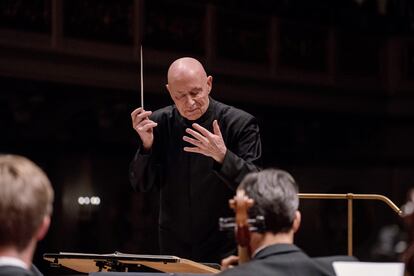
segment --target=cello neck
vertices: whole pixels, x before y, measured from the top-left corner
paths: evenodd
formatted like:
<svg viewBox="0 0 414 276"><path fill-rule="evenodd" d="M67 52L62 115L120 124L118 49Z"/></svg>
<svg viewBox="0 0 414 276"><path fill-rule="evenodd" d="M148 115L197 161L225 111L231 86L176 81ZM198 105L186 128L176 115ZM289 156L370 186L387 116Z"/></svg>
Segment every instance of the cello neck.
<svg viewBox="0 0 414 276"><path fill-rule="evenodd" d="M236 227L235 232L236 236L236 240L238 244L238 248L239 264L244 263L250 260L251 255L250 242L250 234L248 220L248 210L253 204L253 200L246 196L244 190L238 190L236 195L230 202L230 207L235 211L236 215Z"/></svg>

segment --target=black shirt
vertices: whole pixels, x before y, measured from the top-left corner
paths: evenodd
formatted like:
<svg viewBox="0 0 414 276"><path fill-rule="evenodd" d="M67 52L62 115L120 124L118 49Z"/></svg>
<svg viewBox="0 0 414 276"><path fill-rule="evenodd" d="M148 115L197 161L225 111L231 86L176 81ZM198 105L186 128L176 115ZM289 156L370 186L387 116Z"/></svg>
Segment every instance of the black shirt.
<svg viewBox="0 0 414 276"><path fill-rule="evenodd" d="M209 106L206 112L196 121L190 121L182 117L174 105L155 111L150 118L159 124L154 129L154 142L150 152L145 153L139 148L130 166L130 180L134 188L145 192L155 186L160 190L160 207L159 222L161 254L175 255L197 261L212 262L218 262L223 257L229 254L234 247L233 233L219 233L218 224L219 217L235 216L233 212L229 207L228 200L234 196L234 192L238 185L246 174L252 171L257 171L261 156L261 144L257 120L251 115L243 111L216 101L210 98ZM184 146L193 146L183 141L186 128L191 128L191 124L196 122L211 132L214 119L217 119L227 150L223 164L218 163L210 157L195 153L190 153L183 150Z"/></svg>

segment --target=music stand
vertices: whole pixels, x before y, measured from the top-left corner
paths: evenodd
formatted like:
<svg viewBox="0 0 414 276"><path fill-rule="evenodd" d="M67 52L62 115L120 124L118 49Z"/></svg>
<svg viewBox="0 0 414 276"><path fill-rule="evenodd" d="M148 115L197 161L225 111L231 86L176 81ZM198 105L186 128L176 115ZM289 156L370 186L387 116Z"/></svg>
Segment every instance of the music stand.
<svg viewBox="0 0 414 276"><path fill-rule="evenodd" d="M164 255L148 255L128 254L117 252L110 254L96 254L78 253L62 252L60 253L45 253L43 256L44 259L50 262L52 266L62 266L79 272L86 273L105 271L117 271L122 272L135 271L141 268L150 268L160 272L173 273L189 273L212 274L220 272L220 271L209 266L185 259L174 256Z"/></svg>

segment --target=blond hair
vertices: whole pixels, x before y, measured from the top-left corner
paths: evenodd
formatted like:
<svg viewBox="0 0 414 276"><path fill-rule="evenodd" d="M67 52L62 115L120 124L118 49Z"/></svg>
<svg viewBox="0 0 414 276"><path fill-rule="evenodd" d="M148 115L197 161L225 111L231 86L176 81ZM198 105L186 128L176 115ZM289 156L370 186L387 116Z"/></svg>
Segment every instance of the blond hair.
<svg viewBox="0 0 414 276"><path fill-rule="evenodd" d="M0 247L5 246L11 246L15 247L19 250L26 248L40 226L45 216L51 216L54 194L53 189L47 176L36 164L24 157L16 155L0 155Z"/></svg>

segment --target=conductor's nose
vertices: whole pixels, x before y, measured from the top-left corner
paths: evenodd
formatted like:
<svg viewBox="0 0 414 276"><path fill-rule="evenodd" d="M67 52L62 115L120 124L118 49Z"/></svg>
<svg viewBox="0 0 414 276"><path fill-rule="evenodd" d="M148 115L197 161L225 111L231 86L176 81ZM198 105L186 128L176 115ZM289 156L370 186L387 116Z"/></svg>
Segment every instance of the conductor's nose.
<svg viewBox="0 0 414 276"><path fill-rule="evenodd" d="M189 95L187 95L186 98L186 106L190 108L195 104L195 102L193 98Z"/></svg>

